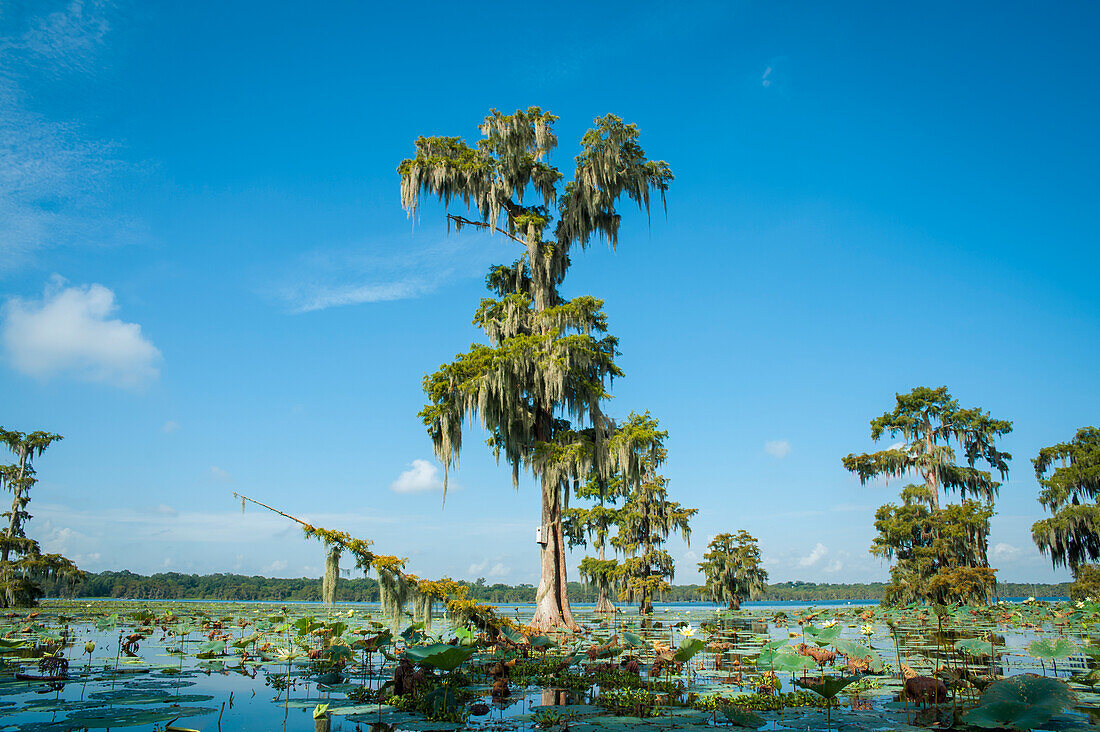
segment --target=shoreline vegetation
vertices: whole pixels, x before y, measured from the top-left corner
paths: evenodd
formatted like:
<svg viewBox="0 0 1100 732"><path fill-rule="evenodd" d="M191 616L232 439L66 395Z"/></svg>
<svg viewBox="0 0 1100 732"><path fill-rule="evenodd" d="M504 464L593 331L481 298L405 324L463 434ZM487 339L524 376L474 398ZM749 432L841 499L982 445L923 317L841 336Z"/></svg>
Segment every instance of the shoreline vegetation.
<svg viewBox="0 0 1100 732"><path fill-rule="evenodd" d="M170 572L144 576L124 570L87 573L83 582L74 587L65 589L55 584L46 588L48 597L207 600L229 600L291 602L322 601L322 578L274 578L223 573L201 575ZM765 602L801 601L806 602L846 600L880 601L885 593L886 583L818 583L798 581L768 584L757 600ZM480 602L525 604L534 602L536 589L533 585L488 584L483 578L475 582L459 582L470 587L469 597ZM1069 597L1071 583L1044 584L1003 582L997 584L997 596L1001 598L1034 597L1039 599ZM338 602L375 602L379 600L378 581L369 578L341 579L334 599ZM659 600L665 602L714 602L703 585L673 585ZM572 603L596 603L598 595L598 587L570 581L567 589Z"/></svg>

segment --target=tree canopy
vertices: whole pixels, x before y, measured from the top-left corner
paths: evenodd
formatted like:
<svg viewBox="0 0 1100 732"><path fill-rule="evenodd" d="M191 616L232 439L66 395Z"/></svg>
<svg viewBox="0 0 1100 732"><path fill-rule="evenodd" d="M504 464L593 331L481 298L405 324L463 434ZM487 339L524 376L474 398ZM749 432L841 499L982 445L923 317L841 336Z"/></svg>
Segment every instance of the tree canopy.
<svg viewBox="0 0 1100 732"><path fill-rule="evenodd" d="M1035 523L1032 528L1033 539L1040 550L1049 555L1054 566L1067 566L1077 572L1082 565L1100 559L1100 503L1096 500L1100 494L1100 428L1085 427L1078 430L1072 440L1043 448L1033 462L1036 477L1042 489L1038 500L1053 516Z"/></svg>
<svg viewBox="0 0 1100 732"><path fill-rule="evenodd" d="M906 394L896 394L895 409L871 421L871 437L876 442L885 435L891 438L903 437L902 443L882 451L847 456L842 460L845 468L858 475L862 484L876 477L895 478L915 474L923 478L923 485L907 486L911 496L937 508L940 503L940 492L956 491L963 498L970 496L987 501L993 501L1000 483L994 480L991 473L974 467L980 459L1005 479L1011 454L995 449L995 439L1011 432L1012 422L995 419L978 408L962 409L944 386L938 388L918 387ZM966 464L960 465L952 442L962 451Z"/></svg>

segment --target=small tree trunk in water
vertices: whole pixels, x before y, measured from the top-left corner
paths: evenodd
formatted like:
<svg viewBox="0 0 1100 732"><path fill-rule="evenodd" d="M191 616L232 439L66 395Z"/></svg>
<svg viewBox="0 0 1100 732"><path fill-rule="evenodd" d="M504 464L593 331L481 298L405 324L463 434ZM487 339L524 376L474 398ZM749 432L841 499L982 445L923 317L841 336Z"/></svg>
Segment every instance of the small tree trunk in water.
<svg viewBox="0 0 1100 732"><path fill-rule="evenodd" d="M339 571L340 550L336 547L331 547L326 559L322 590L322 600L324 605L328 606L332 606L335 601L337 582Z"/></svg>
<svg viewBox="0 0 1100 732"><path fill-rule="evenodd" d="M653 608L650 595L648 589L647 589L641 600L639 610L639 614L644 615L649 615L653 613Z"/></svg>
<svg viewBox="0 0 1100 732"><path fill-rule="evenodd" d="M729 605L728 609L734 611L739 610L740 606L740 598L735 595L731 597L729 601Z"/></svg>
<svg viewBox="0 0 1100 732"><path fill-rule="evenodd" d="M599 594L597 603L594 612L599 613L615 613L615 607L611 602L608 595L608 580L606 576L601 576L597 581ZM601 543L599 547L599 554L598 558L601 562L605 560L604 545Z"/></svg>
<svg viewBox="0 0 1100 732"><path fill-rule="evenodd" d="M599 592L598 601L596 606L594 612L599 613L615 613L615 608L609 598L606 584L603 581L599 586Z"/></svg>

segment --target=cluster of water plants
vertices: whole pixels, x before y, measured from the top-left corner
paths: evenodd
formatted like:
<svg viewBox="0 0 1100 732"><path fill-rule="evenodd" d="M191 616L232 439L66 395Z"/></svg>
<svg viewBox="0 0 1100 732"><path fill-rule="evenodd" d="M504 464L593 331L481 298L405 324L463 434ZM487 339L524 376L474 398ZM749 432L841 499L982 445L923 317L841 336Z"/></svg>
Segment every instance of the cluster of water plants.
<svg viewBox="0 0 1100 732"><path fill-rule="evenodd" d="M545 634L522 623L523 607L500 608L498 627L437 614L431 628L407 615L391 617L380 606L277 606L247 603L163 603L50 601L35 613L9 612L0 626L0 730L72 730L126 727L165 730L263 729L376 730L400 729L615 730L644 724L680 729L714 727L820 729L985 728L1075 730L1100 721L1100 638L1091 634L1100 620L1100 602L1022 603L981 606L923 606L729 610L659 606L651 617L578 613L578 629Z"/></svg>

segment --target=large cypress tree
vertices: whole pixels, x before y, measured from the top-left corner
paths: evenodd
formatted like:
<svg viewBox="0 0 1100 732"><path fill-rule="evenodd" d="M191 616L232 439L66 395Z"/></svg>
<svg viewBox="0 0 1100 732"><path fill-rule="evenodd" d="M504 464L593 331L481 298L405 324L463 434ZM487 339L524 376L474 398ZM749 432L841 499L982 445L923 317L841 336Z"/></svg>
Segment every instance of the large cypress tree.
<svg viewBox="0 0 1100 732"><path fill-rule="evenodd" d="M483 299L472 321L484 330L490 344L476 344L423 380L429 403L420 413L446 472L459 458L465 418L477 419L488 432L491 448L510 463L516 486L521 467L528 469L541 485L541 574L532 626L542 629L574 624L567 597L565 551L561 517L571 485L593 474L608 479L618 473L629 488L642 478L642 456L650 447L618 429L600 408L613 378L623 374L615 363L618 340L609 334L601 300L587 295L566 299L559 291L575 247L585 248L595 237L617 245L620 217L616 207L623 195L648 212L652 192L663 198L673 176L666 162L648 160L638 141L637 128L612 115L600 117L582 139L572 180L560 189L563 174L548 161L557 141L552 129L556 117L536 107L506 115L493 110L480 126L482 137L474 146L457 137L420 137L415 144L415 156L400 163L402 203L411 216L418 210L422 193L439 198L445 205L460 203L467 215L446 214L458 230L470 225L504 237L519 248L519 256L509 264L494 266L485 280L494 297Z"/></svg>
<svg viewBox="0 0 1100 732"><path fill-rule="evenodd" d="M989 568L987 554L989 519L993 513L993 501L1000 485L990 472L976 467L980 460L1005 479L1011 455L996 448L995 439L1011 432L1012 422L995 419L979 408L962 409L946 388L917 387L907 394L896 394L895 408L870 422L872 440L902 437L901 443L879 452L845 456L843 466L858 475L862 484L874 478L918 477L919 482L907 485L901 490L902 505L886 504L877 511L875 525L878 532L870 551L876 555L896 560L884 600L889 603L921 601L986 601L992 596L996 571ZM958 493L962 501L941 507L940 494ZM956 450L961 450L965 464L959 462Z"/></svg>

